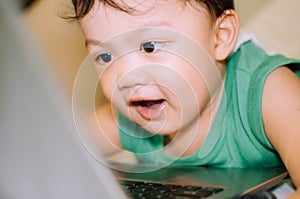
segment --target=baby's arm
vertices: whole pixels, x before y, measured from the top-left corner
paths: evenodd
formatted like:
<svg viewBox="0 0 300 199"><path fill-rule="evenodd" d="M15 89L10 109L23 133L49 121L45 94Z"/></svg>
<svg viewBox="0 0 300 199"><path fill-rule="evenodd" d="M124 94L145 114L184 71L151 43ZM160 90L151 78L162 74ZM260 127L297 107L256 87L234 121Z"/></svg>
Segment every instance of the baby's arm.
<svg viewBox="0 0 300 199"><path fill-rule="evenodd" d="M111 108L111 106L109 103L102 106L97 110L96 115L92 115L87 121L87 126L89 130L90 135L97 148L102 154L103 156L107 156L111 155L116 152L119 152L121 148L120 146L121 146L119 138L117 120L116 115L113 115Z"/></svg>
<svg viewBox="0 0 300 199"><path fill-rule="evenodd" d="M290 198L300 198L300 80L292 71L285 67L282 67L277 69L268 76L264 89L263 95L262 108L263 121L266 133L271 143L279 153L291 177L297 188L297 191Z"/></svg>

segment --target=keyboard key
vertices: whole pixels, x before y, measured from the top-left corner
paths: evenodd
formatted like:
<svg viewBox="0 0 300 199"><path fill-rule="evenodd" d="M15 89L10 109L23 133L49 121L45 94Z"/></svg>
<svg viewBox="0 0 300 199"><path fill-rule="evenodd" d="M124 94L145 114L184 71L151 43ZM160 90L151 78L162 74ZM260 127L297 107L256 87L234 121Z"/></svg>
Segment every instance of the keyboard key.
<svg viewBox="0 0 300 199"><path fill-rule="evenodd" d="M184 186L169 184L152 183L129 181L123 181L120 183L125 191L125 192L129 193L130 197L140 199L155 199L166 198L179 199L184 199L205 198L210 196L213 194L223 191L223 189L221 188L205 187L205 188L198 186Z"/></svg>

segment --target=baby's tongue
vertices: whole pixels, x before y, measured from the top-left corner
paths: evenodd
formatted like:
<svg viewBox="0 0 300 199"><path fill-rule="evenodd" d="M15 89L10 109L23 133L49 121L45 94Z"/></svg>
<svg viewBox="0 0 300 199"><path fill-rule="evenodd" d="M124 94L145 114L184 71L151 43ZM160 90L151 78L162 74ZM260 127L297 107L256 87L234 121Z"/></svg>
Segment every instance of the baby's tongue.
<svg viewBox="0 0 300 199"><path fill-rule="evenodd" d="M160 116L162 113L164 106L161 104L165 101L163 100L147 100L140 102L140 103L138 107L137 107L140 113L145 117L149 119L154 119Z"/></svg>

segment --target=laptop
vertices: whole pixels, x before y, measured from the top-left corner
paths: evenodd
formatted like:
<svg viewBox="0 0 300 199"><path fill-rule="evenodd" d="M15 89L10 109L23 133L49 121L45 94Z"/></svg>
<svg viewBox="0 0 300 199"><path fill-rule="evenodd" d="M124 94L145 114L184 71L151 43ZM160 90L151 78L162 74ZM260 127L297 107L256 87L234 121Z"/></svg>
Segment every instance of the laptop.
<svg viewBox="0 0 300 199"><path fill-rule="evenodd" d="M69 101L56 78L49 65L45 60L36 46L34 40L28 32L22 21L16 5L10 0L1 0L0 5L0 36L1 40L0 57L0 192L0 198L13 199L61 199L70 198L74 199L125 198L167 198L166 191L158 191L165 187L171 193L170 198L200 198L206 196L210 198L237 198L262 189L266 189L274 185L284 178L288 174L284 168L264 169L225 169L198 167L184 168L174 167L157 169L152 165L137 164L133 165L117 164L117 169L112 169L96 160L81 143L77 131L78 126L74 123L72 110ZM136 193L132 191L140 190L145 193ZM152 172L137 172L147 170Z"/></svg>

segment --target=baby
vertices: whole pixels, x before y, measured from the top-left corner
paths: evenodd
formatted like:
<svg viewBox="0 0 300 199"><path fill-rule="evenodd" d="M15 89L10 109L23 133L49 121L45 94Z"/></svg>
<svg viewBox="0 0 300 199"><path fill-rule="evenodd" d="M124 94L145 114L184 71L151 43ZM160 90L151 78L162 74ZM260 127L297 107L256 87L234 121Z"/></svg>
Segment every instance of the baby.
<svg viewBox="0 0 300 199"><path fill-rule="evenodd" d="M86 41L86 45L95 63L99 74L101 87L109 103L101 107L96 114L99 126L93 137L105 155L121 149L131 151L143 162L167 165L229 167L247 168L252 167L276 167L284 165L287 169L297 187L300 186L300 159L298 155L300 135L300 61L288 58L278 54L272 55L263 50L255 41L252 36L239 30L239 22L232 0L168 0L164 1L120 0L73 0L76 16L82 28ZM300 198L300 192L296 191L294 198Z"/></svg>

